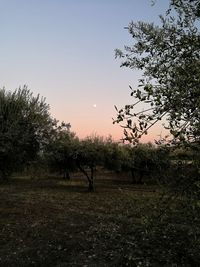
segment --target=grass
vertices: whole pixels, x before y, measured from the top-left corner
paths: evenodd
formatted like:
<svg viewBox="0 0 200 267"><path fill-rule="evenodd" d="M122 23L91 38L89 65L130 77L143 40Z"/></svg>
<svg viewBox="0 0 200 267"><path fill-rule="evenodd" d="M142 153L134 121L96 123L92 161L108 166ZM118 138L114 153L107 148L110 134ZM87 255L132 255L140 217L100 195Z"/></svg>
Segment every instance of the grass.
<svg viewBox="0 0 200 267"><path fill-rule="evenodd" d="M152 212L151 208L159 195L154 186L138 185L134 185L127 179L107 174L97 176L95 193L87 193L87 185L82 176L75 174L71 181L65 181L59 178L54 177L32 180L26 177L14 178L8 182L0 185L0 266L4 266L8 267L13 266L52 266L56 267L73 266L122 266L129 265L121 259L126 258L127 251L130 247L134 250L138 230L145 221L145 215ZM139 258L134 260L132 257L131 262L140 262ZM130 264L130 266L141 266L139 265Z"/></svg>

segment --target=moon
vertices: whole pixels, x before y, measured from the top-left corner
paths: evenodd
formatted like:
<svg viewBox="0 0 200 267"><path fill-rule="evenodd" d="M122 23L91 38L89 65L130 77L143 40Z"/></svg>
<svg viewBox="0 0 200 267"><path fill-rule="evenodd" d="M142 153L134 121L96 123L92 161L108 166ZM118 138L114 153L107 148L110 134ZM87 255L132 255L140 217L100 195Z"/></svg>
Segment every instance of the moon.
<svg viewBox="0 0 200 267"><path fill-rule="evenodd" d="M96 108L98 106L95 104L93 104L93 107Z"/></svg>

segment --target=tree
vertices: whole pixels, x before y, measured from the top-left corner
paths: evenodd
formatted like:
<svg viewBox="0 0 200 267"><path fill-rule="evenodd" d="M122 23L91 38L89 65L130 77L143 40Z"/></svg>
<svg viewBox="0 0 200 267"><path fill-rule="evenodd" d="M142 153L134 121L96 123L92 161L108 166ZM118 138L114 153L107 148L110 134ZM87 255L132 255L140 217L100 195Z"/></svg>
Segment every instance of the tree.
<svg viewBox="0 0 200 267"><path fill-rule="evenodd" d="M104 167L109 170L111 170L117 172L121 172L123 168L124 169L129 169L130 162L129 159L129 152L126 146L119 146L119 144L114 142L109 142L105 143L105 154Z"/></svg>
<svg viewBox="0 0 200 267"><path fill-rule="evenodd" d="M44 98L37 95L35 98L25 85L24 87L18 89L13 92L7 91L4 89L0 89L0 177L4 179L10 175L14 171L16 171L23 167L26 163L36 159L38 153L42 152L54 130L54 128L57 122L53 119L51 117L49 113L49 105L46 103Z"/></svg>
<svg viewBox="0 0 200 267"><path fill-rule="evenodd" d="M161 21L159 27L152 23L138 22L137 23L131 22L127 29L133 38L134 42L132 46L125 46L124 51L116 50L116 56L123 59L121 66L142 70L143 75L139 82L138 88L134 89L130 86L131 92L131 96L135 98L133 104L127 105L122 109L117 109L118 115L115 122L120 123L125 122L124 126L125 140L131 141L137 145L141 136L148 133L148 130L161 120L166 120L165 126L170 132L172 136L172 142L176 144L189 144L190 148L194 149L198 152L197 157L199 161L200 133L200 35L199 30L200 4L200 0L171 0L169 8L165 16L160 16ZM170 167L163 169L162 179L167 174L167 179L162 196L157 203L153 203L152 214L145 217L146 229L142 229L142 233L146 233L146 238L142 237L141 241L148 240L151 247L154 242L161 245L161 251L165 250L166 245L169 246L168 255L176 254L176 257L166 259L166 252L162 263L154 262L150 260L143 261L147 254L145 251L139 263L143 266L148 265L152 266L163 265L184 265L197 266L199 261L198 252L200 248L199 231L199 202L200 196L199 165L187 161L186 164L181 159L181 164L172 163ZM138 103L142 103L144 108L137 111ZM129 259L135 253L135 247L133 247ZM163 240L163 229L168 229L165 234ZM190 243L190 253L187 249ZM159 212L156 215L154 208ZM178 216L174 216L176 210ZM131 261L127 265L132 266Z"/></svg>
<svg viewBox="0 0 200 267"><path fill-rule="evenodd" d="M56 132L54 138L50 142L46 148L45 152L45 156L47 160L48 164L53 171L58 171L63 173L65 178L70 179L70 171L79 170L86 178L88 182L88 191L93 192L94 190L94 180L95 172L96 168L100 166L104 166L107 159L108 151L108 146L107 144L111 141L105 142L103 138L97 136L93 136L80 140L75 136L75 134L69 131L69 128L61 127Z"/></svg>
<svg viewBox="0 0 200 267"><path fill-rule="evenodd" d="M133 46L125 46L124 51L116 49L116 56L123 59L121 66L141 70L143 75L139 82L138 88L134 89L130 86L131 92L131 96L134 97L134 103L130 105L126 105L123 109L117 110L118 114L117 118L114 122L120 123L125 121L124 129L125 139L137 143L142 135L147 134L149 129L161 120L165 119L165 123L164 127L169 130L173 137L173 141L179 141L200 142L200 36L199 29L197 25L200 15L200 1L196 0L192 1L188 0L171 0L170 7L165 16L160 16L160 25L158 26L153 23L137 22L131 22L127 28L134 41ZM138 112L135 108L141 102L145 108Z"/></svg>
<svg viewBox="0 0 200 267"><path fill-rule="evenodd" d="M105 153L104 155L105 149L103 138L101 138L97 136L92 136L80 141L79 142L74 150L74 154L73 157L79 170L84 174L87 179L88 183L88 191L93 193L94 189L94 176L95 168L98 166L102 166L104 163ZM88 169L89 167L89 171L88 173Z"/></svg>
<svg viewBox="0 0 200 267"><path fill-rule="evenodd" d="M169 156L169 151L167 148L163 147L156 147L151 144L152 143L148 143L146 144L139 144L136 146L132 148L132 153L133 163L131 167L132 179L134 183L138 183L140 184L144 183L144 177L152 178L155 182L158 178L159 181L161 177L161 173L163 176L163 171L170 167Z"/></svg>
<svg viewBox="0 0 200 267"><path fill-rule="evenodd" d="M74 158L74 154L76 149L79 142L79 140L73 132L70 132L70 125L68 124L61 124L57 129L54 134L54 138L51 138L51 139L45 150L44 155L47 161L50 170L56 172L62 173L64 179L70 179L70 171L76 170L76 166Z"/></svg>

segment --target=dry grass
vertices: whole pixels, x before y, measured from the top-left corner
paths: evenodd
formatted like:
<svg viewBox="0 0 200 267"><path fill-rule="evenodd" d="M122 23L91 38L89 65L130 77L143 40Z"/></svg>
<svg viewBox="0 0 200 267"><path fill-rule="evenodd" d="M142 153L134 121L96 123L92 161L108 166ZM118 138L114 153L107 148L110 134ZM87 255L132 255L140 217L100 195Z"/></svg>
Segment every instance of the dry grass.
<svg viewBox="0 0 200 267"><path fill-rule="evenodd" d="M64 181L58 178L48 178L36 180L31 180L24 177L12 179L10 182L0 185L0 266L109 266L115 266L120 256L124 253L122 244L133 229L141 221L144 203L153 198L155 194L153 189L148 187L131 185L129 180L112 177L107 174L107 176L99 176L96 182L96 193L89 193L86 191L87 185L82 177L75 175L71 181Z"/></svg>

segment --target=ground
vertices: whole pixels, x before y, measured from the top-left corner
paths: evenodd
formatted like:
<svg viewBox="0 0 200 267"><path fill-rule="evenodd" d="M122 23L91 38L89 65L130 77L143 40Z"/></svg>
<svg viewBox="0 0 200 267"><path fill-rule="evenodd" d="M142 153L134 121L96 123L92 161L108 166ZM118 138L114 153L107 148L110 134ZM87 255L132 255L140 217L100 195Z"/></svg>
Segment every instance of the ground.
<svg viewBox="0 0 200 267"><path fill-rule="evenodd" d="M139 185L133 185L130 180L120 176L107 174L97 175L95 193L87 193L87 184L84 179L80 174L74 174L71 181L65 181L58 177L52 177L36 179L30 179L26 177L19 177L13 178L9 181L0 185L0 266L4 266L8 267L15 266L52 266L56 267L73 266L127 266L124 260L127 256L127 248L130 247L137 249L134 242L137 235L137 230L144 221L145 212L148 212L148 205L157 198L157 194L155 186ZM137 262L137 258L131 262ZM137 252L137 257L141 253ZM131 266L141 266L139 265L130 265Z"/></svg>

